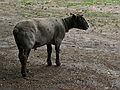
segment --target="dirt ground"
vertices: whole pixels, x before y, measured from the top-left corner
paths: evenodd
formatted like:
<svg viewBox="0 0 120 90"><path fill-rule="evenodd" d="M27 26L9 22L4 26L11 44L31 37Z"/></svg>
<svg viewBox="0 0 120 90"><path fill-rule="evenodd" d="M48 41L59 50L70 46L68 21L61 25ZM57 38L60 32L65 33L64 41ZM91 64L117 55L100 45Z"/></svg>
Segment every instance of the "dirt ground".
<svg viewBox="0 0 120 90"><path fill-rule="evenodd" d="M42 6L40 4L36 5L24 6L17 3L12 0L9 3L8 0L1 0L0 3L0 90L120 90L120 6L108 5L104 5L85 7L81 7L77 11L82 10L87 13L84 13L85 18L87 19L90 25L90 29L86 31L75 29L71 29L69 33L66 33L66 37L62 43L60 57L62 65L60 67L56 67L54 61L55 63L55 50L53 50L52 58L53 66L49 67L46 66L46 46L40 47L37 51L32 50L28 62L28 67L30 72L27 78L25 79L21 77L20 68L20 64L19 60L17 56L18 52L13 36L12 31L16 23L23 19L31 18L35 17L49 17L54 16L58 17L67 16L65 13L75 12L75 9L73 8L58 7L55 3L56 6L50 6L49 2ZM38 12L37 16L35 12ZM63 15L60 13L63 12Z"/></svg>

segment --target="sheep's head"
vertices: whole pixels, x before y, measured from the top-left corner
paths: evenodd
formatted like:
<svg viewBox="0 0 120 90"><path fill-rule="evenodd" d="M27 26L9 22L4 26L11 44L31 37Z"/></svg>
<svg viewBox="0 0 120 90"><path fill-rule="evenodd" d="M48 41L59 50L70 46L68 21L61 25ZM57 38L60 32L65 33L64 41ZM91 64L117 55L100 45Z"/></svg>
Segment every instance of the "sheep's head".
<svg viewBox="0 0 120 90"><path fill-rule="evenodd" d="M76 28L86 30L90 27L89 26L87 22L83 16L84 15L74 15L73 13L72 17L74 24L74 28Z"/></svg>

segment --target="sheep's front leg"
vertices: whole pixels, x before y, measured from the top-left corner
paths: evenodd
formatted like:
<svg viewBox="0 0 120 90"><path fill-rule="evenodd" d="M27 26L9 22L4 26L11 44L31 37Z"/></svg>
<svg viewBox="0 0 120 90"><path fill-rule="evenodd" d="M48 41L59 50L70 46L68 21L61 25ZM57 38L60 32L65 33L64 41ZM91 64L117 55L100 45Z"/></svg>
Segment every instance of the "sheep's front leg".
<svg viewBox="0 0 120 90"><path fill-rule="evenodd" d="M51 66L52 65L51 58L52 48L51 44L47 44L47 54L48 52L47 62L48 66Z"/></svg>
<svg viewBox="0 0 120 90"><path fill-rule="evenodd" d="M62 65L61 64L59 60L59 56L60 48L60 44L55 44L56 56L56 65L58 66Z"/></svg>

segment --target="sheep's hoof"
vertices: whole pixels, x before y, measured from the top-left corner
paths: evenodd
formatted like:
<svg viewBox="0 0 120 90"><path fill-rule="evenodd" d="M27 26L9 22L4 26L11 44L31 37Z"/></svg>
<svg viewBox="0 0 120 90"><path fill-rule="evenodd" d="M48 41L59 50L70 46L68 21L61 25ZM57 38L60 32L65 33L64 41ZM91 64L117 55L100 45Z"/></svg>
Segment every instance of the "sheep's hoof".
<svg viewBox="0 0 120 90"><path fill-rule="evenodd" d="M27 70L24 72L21 71L22 76L23 78L26 77L29 72L29 69L25 69Z"/></svg>
<svg viewBox="0 0 120 90"><path fill-rule="evenodd" d="M62 64L60 62L56 62L56 66L60 66Z"/></svg>
<svg viewBox="0 0 120 90"><path fill-rule="evenodd" d="M47 60L47 66L52 66L52 62L49 60Z"/></svg>
<svg viewBox="0 0 120 90"><path fill-rule="evenodd" d="M22 73L22 76L23 78L27 76L26 75L25 73Z"/></svg>
<svg viewBox="0 0 120 90"><path fill-rule="evenodd" d="M52 66L52 63L48 63L47 66Z"/></svg>
<svg viewBox="0 0 120 90"><path fill-rule="evenodd" d="M26 69L26 72L29 73L29 69Z"/></svg>

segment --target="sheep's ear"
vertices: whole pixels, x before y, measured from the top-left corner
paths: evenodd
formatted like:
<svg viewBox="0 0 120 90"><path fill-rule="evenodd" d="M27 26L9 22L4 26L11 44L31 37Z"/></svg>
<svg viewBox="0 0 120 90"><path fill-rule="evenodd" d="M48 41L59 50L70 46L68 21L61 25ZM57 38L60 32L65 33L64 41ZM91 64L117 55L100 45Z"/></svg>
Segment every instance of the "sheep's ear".
<svg viewBox="0 0 120 90"><path fill-rule="evenodd" d="M75 14L71 13L70 14L72 17L73 18L75 19L77 16Z"/></svg>
<svg viewBox="0 0 120 90"><path fill-rule="evenodd" d="M72 18L74 18L75 20L76 16L75 14L74 14L72 14Z"/></svg>
<svg viewBox="0 0 120 90"><path fill-rule="evenodd" d="M70 12L70 15L72 15L74 14Z"/></svg>

